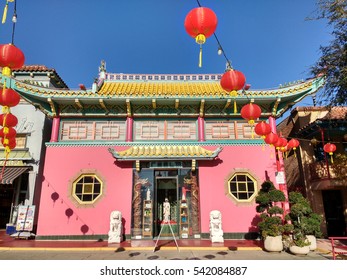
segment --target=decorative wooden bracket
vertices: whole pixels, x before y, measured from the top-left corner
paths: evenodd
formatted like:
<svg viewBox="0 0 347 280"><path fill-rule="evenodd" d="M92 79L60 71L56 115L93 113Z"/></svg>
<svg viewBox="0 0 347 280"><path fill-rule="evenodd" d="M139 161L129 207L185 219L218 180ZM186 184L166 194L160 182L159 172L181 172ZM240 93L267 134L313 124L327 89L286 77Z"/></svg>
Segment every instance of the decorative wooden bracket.
<svg viewBox="0 0 347 280"><path fill-rule="evenodd" d="M56 116L57 115L55 106L53 100L50 98L47 99L47 100L50 106L52 113L53 116Z"/></svg>
<svg viewBox="0 0 347 280"><path fill-rule="evenodd" d="M200 115L199 113L200 117L204 117L205 103L205 99L202 99L200 103Z"/></svg>
<svg viewBox="0 0 347 280"><path fill-rule="evenodd" d="M132 116L131 107L130 99L126 99L126 106L127 112L127 116L130 117Z"/></svg>

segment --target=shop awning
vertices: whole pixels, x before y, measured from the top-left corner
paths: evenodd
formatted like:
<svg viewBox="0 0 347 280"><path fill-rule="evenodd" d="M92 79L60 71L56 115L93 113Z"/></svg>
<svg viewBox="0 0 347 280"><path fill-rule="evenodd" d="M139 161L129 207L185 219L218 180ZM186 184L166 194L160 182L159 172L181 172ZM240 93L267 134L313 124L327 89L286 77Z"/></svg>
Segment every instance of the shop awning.
<svg viewBox="0 0 347 280"><path fill-rule="evenodd" d="M29 169L29 167L5 167L3 175L1 179L1 184L12 184L15 179L25 172L25 171Z"/></svg>

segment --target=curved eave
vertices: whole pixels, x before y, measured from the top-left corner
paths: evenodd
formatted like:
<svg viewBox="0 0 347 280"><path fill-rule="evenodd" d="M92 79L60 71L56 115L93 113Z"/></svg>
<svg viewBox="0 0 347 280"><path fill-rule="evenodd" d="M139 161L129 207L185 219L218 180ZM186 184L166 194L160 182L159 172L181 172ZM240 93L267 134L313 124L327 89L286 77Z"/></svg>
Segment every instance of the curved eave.
<svg viewBox="0 0 347 280"><path fill-rule="evenodd" d="M173 149L169 146L145 146L141 147L131 147L124 151L119 152L112 148L108 149L111 154L115 158L120 161L125 161L148 160L180 160L184 159L193 160L212 160L216 158L221 151L223 147L220 147L213 151L208 150L203 148L199 146L177 146Z"/></svg>
<svg viewBox="0 0 347 280"><path fill-rule="evenodd" d="M119 105L126 106L126 103L133 105L154 104L165 104L173 107L183 104L194 104L198 106L200 101L204 100L205 106L217 104L223 108L235 100L240 107L252 100L263 108L264 115L271 115L279 117L294 104L298 102L307 96L316 93L324 84L324 77L317 77L295 85L269 90L253 90L240 92L235 96L225 92L216 81L196 83L191 86L181 83L180 86L172 87L173 90L169 91L171 83L167 83L168 88L165 92L157 90L159 88L163 89L163 83L157 82L147 82L145 88L140 88L143 83L129 82L105 82L99 92L94 92L90 90L79 90L53 89L30 85L7 77L2 77L2 82L5 78L8 85L18 92L25 99L41 110L47 115L54 116L58 110L59 106L72 105L76 107L76 112L83 112L83 106L98 105L104 108L107 113L109 106Z"/></svg>

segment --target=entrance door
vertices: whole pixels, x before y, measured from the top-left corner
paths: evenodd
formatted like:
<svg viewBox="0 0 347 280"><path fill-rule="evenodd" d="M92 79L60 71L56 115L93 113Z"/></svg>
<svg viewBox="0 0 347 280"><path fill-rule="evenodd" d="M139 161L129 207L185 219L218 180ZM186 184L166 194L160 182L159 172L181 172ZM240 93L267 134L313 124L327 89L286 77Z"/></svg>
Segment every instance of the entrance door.
<svg viewBox="0 0 347 280"><path fill-rule="evenodd" d="M177 176L173 177L164 177L156 178L155 198L154 205L154 236L158 237L161 230L160 238L164 237L171 237L172 239L172 234L169 225L161 223L164 219L164 209L163 204L167 198L170 205L170 224L173 231L175 235L178 235L178 209L179 205L177 187Z"/></svg>
<svg viewBox="0 0 347 280"><path fill-rule="evenodd" d="M10 216L11 212L11 204L13 200L13 196L14 192L13 188L8 188L7 185L1 185L0 196L0 229L2 229L6 228L6 224L9 223Z"/></svg>
<svg viewBox="0 0 347 280"><path fill-rule="evenodd" d="M346 236L346 228L344 216L344 212L342 198L340 190L325 190L327 191L322 191L323 201L325 213L327 228L327 232L328 236Z"/></svg>

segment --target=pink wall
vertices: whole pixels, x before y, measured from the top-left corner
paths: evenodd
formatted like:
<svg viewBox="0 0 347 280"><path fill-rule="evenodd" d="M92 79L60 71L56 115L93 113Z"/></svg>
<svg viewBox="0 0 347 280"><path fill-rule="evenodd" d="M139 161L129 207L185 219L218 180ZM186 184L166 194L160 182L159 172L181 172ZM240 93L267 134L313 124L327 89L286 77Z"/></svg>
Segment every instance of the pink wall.
<svg viewBox="0 0 347 280"><path fill-rule="evenodd" d="M131 225L132 173L132 162L120 163L115 164L116 161L106 147L55 147L49 146L47 150L42 188L40 210L38 220L37 236L54 235L82 235L81 227L86 224L89 229L87 235L101 234L106 235L109 229L109 216L112 210L121 210L125 223L125 233L130 235ZM256 205L254 201L247 203L237 203L229 198L225 192L225 183L229 178L234 168L248 169L258 180L259 186L266 178L266 173L274 183L276 167L274 149L270 150L268 146L263 149L259 146L225 146L219 155L219 159L212 161L199 162L200 207L201 215L201 231L205 233L209 232L209 213L213 210L219 210L222 214L224 232L243 232L256 231L253 219L257 216L255 209ZM73 199L69 188L70 180L78 175L81 169L95 169L105 181L105 187L104 196L92 207L76 206ZM70 208L73 210L73 215L68 218L65 211ZM51 195L56 192L60 197L54 201ZM128 147L117 147L116 150L123 150ZM217 148L209 146L205 149L213 150Z"/></svg>
<svg viewBox="0 0 347 280"><path fill-rule="evenodd" d="M216 165L212 162L199 163L200 204L201 214L201 231L205 233L209 233L209 213L213 210L219 210L222 214L223 232L243 232L256 231L255 224L253 220L257 214L255 210L256 205L254 200L249 203L238 203L228 197L225 192L225 184L232 172L234 168L251 169L251 174L255 176L258 180L258 190L261 184L266 178L266 172L270 179L275 183L275 176L276 166L274 150L269 148L268 146L263 149L259 146L225 146L219 155L220 164ZM205 147L211 150L217 147Z"/></svg>
<svg viewBox="0 0 347 280"><path fill-rule="evenodd" d="M114 164L115 160L108 150L108 147L47 147L46 158L44 172L44 179L42 186L41 199L37 233L38 236L51 235L82 235L81 227L85 224L89 229L86 235L99 234L107 234L109 229L109 216L112 210L120 210L125 220L125 226L126 234L130 233L131 216L132 164L128 163L122 164L123 168ZM92 207L76 206L69 190L69 180L78 175L81 169L96 169L98 173L105 179L105 189L104 196ZM73 214L69 219L65 213L68 208L73 209ZM54 201L51 195L56 192L60 197Z"/></svg>

